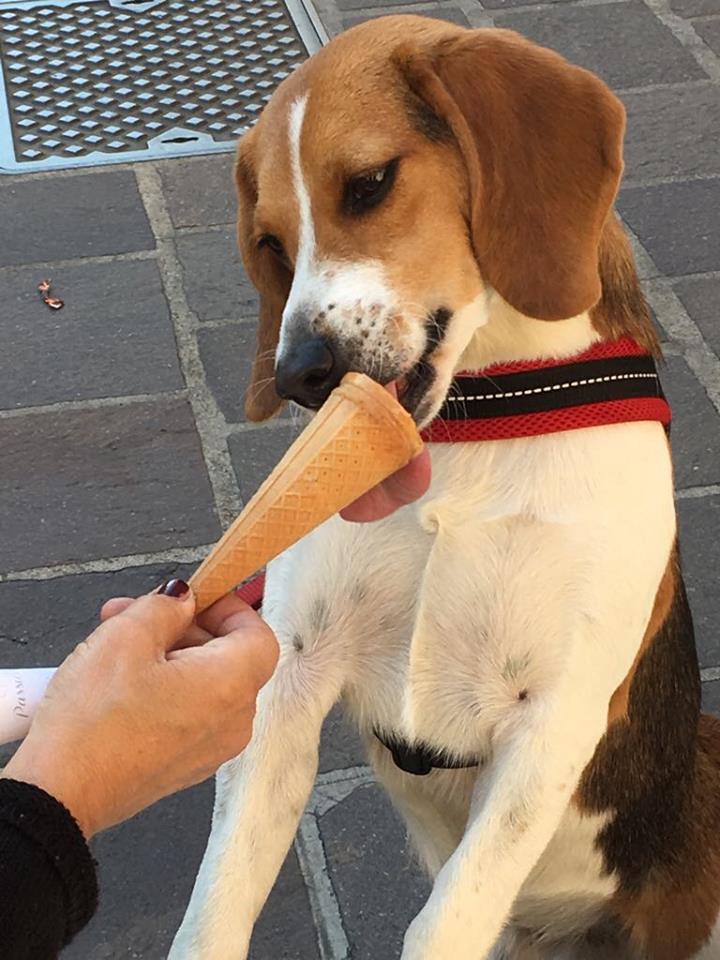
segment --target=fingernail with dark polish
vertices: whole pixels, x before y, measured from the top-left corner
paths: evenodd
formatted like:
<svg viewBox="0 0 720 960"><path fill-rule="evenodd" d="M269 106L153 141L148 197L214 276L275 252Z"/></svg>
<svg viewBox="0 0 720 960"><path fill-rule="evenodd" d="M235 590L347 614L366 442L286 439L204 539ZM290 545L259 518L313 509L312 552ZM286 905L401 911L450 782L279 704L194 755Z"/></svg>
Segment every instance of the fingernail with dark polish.
<svg viewBox="0 0 720 960"><path fill-rule="evenodd" d="M156 592L159 594L171 597L182 598L186 596L190 589L187 583L180 579L174 578L161 585Z"/></svg>

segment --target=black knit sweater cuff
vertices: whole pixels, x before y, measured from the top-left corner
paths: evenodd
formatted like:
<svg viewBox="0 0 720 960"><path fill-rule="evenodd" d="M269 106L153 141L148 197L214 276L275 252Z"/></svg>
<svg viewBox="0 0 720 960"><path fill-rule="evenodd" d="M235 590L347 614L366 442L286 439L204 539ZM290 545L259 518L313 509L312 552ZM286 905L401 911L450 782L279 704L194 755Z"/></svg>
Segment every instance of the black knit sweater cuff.
<svg viewBox="0 0 720 960"><path fill-rule="evenodd" d="M59 875L66 900L67 925L63 942L67 944L87 923L97 909L98 893L96 865L80 827L65 806L38 786L0 777L0 816L4 822L11 824L43 849Z"/></svg>

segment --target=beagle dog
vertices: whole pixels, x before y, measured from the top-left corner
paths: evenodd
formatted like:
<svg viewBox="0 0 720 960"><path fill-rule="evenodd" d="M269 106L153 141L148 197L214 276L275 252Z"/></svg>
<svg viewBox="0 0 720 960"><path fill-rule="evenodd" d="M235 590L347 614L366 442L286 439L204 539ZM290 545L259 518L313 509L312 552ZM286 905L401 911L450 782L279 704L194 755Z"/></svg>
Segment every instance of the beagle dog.
<svg viewBox="0 0 720 960"><path fill-rule="evenodd" d="M435 887L405 935L402 960L717 960L720 954L720 720L700 715L700 685L692 625L678 560L667 408L657 381L658 342L613 203L622 173L623 107L600 79L508 30L472 30L414 16L393 16L363 24L336 38L284 81L238 150L239 240L244 262L261 295L258 347L246 409L251 420L266 419L288 398L315 410L349 369L391 385L425 432L432 456L432 483L421 500L374 524L328 521L269 566L263 610L283 649L276 675L261 696L252 744L219 771L212 835L171 960L239 960L246 958L251 932L291 843L315 779L322 720L340 700L363 736L372 765L404 819Z"/></svg>

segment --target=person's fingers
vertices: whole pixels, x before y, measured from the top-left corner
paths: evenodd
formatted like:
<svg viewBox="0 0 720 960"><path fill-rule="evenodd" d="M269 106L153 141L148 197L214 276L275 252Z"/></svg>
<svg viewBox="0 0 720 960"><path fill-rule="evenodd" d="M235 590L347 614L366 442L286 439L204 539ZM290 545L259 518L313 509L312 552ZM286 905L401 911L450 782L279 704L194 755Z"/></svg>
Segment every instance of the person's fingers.
<svg viewBox="0 0 720 960"><path fill-rule="evenodd" d="M227 626L228 620L238 614L246 614L245 622L249 626L255 624L263 623L261 617L234 591L226 595L197 616L197 623L214 636L219 636L229 632L232 628Z"/></svg>
<svg viewBox="0 0 720 960"><path fill-rule="evenodd" d="M194 647L201 646L213 637L214 635L200 627L197 623L193 623L178 642L173 645L172 650L179 650Z"/></svg>
<svg viewBox="0 0 720 960"><path fill-rule="evenodd" d="M242 683L252 678L258 690L270 679L277 665L279 654L279 647L273 631L265 624L249 626L246 613L239 613L230 618L231 628L227 634L212 639L198 651L201 656L214 659L216 666L224 676Z"/></svg>
<svg viewBox="0 0 720 960"><path fill-rule="evenodd" d="M369 522L381 519L391 514L400 507L419 499L428 489L431 478L431 464L428 450L425 446L421 453L403 468L369 491L340 512L340 516L347 521L356 522Z"/></svg>
<svg viewBox="0 0 720 960"><path fill-rule="evenodd" d="M100 613L100 621L103 622L110 619L120 613L133 603L135 598L127 597L118 597L110 599L103 604Z"/></svg>
<svg viewBox="0 0 720 960"><path fill-rule="evenodd" d="M197 623L193 623L179 641L174 645L173 649L182 649L203 644L214 635L200 627ZM104 622L121 613L130 605L135 602L135 598L119 597L108 600L101 609L100 620Z"/></svg>
<svg viewBox="0 0 720 960"><path fill-rule="evenodd" d="M99 628L98 633L109 637L115 632L122 635L126 632L134 636L138 644L145 643L163 651L168 651L181 641L192 623L195 609L195 598L190 589L181 581L174 580L165 586L165 593L156 592L139 598Z"/></svg>

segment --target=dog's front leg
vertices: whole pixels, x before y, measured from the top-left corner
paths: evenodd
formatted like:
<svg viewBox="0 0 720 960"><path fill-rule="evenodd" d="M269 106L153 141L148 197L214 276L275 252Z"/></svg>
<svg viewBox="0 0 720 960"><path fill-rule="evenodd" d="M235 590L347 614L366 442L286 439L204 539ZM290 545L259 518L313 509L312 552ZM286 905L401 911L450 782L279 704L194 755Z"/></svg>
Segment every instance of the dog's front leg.
<svg viewBox="0 0 720 960"><path fill-rule="evenodd" d="M225 764L218 774L211 836L183 924L177 934L170 953L170 960L242 960L246 957L252 930L291 844L314 781L318 762L318 747L323 719L338 697L342 685L341 664L328 650L305 654L280 638L283 650L275 676L261 694L252 741L242 756Z"/></svg>
<svg viewBox="0 0 720 960"><path fill-rule="evenodd" d="M534 703L529 699L518 702L518 716L495 741L493 759L480 783L487 785L477 789L464 838L438 875L430 899L407 931L402 960L481 960L489 955L502 930L520 888L555 832L583 771L606 727L608 694L594 673L586 668L569 671L552 691Z"/></svg>

